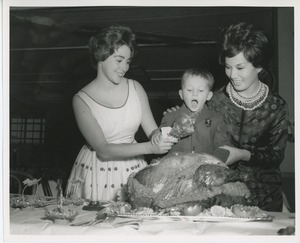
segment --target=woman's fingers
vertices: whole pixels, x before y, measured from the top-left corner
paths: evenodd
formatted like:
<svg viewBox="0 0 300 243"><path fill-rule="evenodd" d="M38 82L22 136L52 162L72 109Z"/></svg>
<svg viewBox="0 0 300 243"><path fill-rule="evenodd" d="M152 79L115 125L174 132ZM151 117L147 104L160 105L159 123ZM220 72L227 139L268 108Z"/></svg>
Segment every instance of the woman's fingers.
<svg viewBox="0 0 300 243"><path fill-rule="evenodd" d="M174 137L170 136L169 137L163 138L162 141L168 143L172 143L173 144L178 142L178 139Z"/></svg>
<svg viewBox="0 0 300 243"><path fill-rule="evenodd" d="M222 146L219 148L225 149L230 151L231 149L232 148L226 145L223 146Z"/></svg>
<svg viewBox="0 0 300 243"><path fill-rule="evenodd" d="M165 113L170 113L179 109L180 108L177 104L177 106L169 108L165 111L164 110L163 115L167 114Z"/></svg>
<svg viewBox="0 0 300 243"><path fill-rule="evenodd" d="M162 153L166 153L167 152L171 149L174 144L174 142L170 142L162 141L157 145L159 151Z"/></svg>

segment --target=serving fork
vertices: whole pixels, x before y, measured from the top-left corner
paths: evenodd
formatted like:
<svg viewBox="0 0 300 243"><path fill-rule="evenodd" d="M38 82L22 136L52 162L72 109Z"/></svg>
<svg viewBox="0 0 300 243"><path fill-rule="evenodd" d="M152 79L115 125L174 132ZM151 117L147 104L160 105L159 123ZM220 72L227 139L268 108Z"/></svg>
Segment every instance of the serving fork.
<svg viewBox="0 0 300 243"><path fill-rule="evenodd" d="M91 226L95 225L99 223L106 225L109 225L115 228L125 226L130 226L134 229L138 230L140 226L143 221L142 219L129 220L129 221L122 222L118 222L114 224L113 223L117 217L116 215L109 215L111 216L107 216L103 219L97 217L94 219L88 221L84 221L72 224L70 225L73 226Z"/></svg>
<svg viewBox="0 0 300 243"><path fill-rule="evenodd" d="M112 216L107 216L103 222L101 223L105 223L109 224L113 223L117 216L115 215L110 215ZM97 223L96 221L95 225Z"/></svg>
<svg viewBox="0 0 300 243"><path fill-rule="evenodd" d="M106 223L111 224L116 218L116 216L114 215L109 216L106 214L102 214L104 215L99 215L95 218L87 221L83 221L71 224L71 226L91 226L95 225L99 223Z"/></svg>
<svg viewBox="0 0 300 243"><path fill-rule="evenodd" d="M113 215L111 216L107 216L104 220L102 219L96 219L91 222L87 224L87 226L91 226L95 225L99 223L104 224L112 224L114 220L115 220L117 216Z"/></svg>

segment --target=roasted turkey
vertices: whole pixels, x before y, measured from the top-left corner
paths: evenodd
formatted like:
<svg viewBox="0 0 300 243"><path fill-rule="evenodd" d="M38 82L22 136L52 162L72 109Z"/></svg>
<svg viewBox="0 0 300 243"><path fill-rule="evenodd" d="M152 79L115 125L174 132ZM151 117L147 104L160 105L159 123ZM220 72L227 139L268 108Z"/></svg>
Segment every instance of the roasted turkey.
<svg viewBox="0 0 300 243"><path fill-rule="evenodd" d="M213 156L206 154L177 152L173 152L158 160L154 161L142 170L136 173L132 173L129 177L127 185L125 187L129 202L133 208L141 207L160 208L162 209L180 205L187 205L196 204L200 205L204 208L208 208L214 205L220 205L226 207L236 204L251 205L250 192L246 186L241 180L249 179L247 176L240 173L238 171L230 170L224 163Z"/></svg>

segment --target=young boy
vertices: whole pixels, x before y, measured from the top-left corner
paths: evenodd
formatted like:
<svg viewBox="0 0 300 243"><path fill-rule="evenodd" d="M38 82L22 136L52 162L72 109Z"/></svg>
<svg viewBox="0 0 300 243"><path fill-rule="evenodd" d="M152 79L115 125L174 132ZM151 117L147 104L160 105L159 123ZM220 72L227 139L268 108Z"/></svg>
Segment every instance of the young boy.
<svg viewBox="0 0 300 243"><path fill-rule="evenodd" d="M194 132L190 135L182 138L175 144L173 146L169 152L179 151L186 152L207 153L215 156L225 163L229 155L229 151L219 147L226 145L232 146L226 134L223 122L223 117L208 108L205 102L210 100L213 95L212 88L214 83L214 79L211 73L204 69L200 68L193 68L184 72L181 82L181 89L179 90L179 94L184 103L179 109L170 113L166 113L163 118L160 127L173 127L175 120L182 116L187 115L193 119L194 123Z"/></svg>

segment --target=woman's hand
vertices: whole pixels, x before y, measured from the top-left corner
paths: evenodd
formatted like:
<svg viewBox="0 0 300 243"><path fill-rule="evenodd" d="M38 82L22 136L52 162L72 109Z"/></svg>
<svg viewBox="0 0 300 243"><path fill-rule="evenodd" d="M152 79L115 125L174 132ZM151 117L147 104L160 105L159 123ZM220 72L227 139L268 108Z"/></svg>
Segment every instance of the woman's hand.
<svg viewBox="0 0 300 243"><path fill-rule="evenodd" d="M180 108L177 104L177 106L169 108L165 111L164 110L163 115L167 114L165 113L170 113L179 109Z"/></svg>
<svg viewBox="0 0 300 243"><path fill-rule="evenodd" d="M231 147L226 145L221 147L220 148L228 150L230 153L226 161L226 164L229 165L230 165L240 160L249 161L251 156L251 154L248 150L235 148L236 147Z"/></svg>
<svg viewBox="0 0 300 243"><path fill-rule="evenodd" d="M152 144L152 142L150 142L151 150L152 153L157 154L164 154L168 152L172 147L174 144L178 142L178 139L176 138L170 137L168 138L161 138L159 142L156 144Z"/></svg>
<svg viewBox="0 0 300 243"><path fill-rule="evenodd" d="M151 140L151 144L154 146L159 144L162 138L162 134L159 128L157 129L152 132L150 140Z"/></svg>

